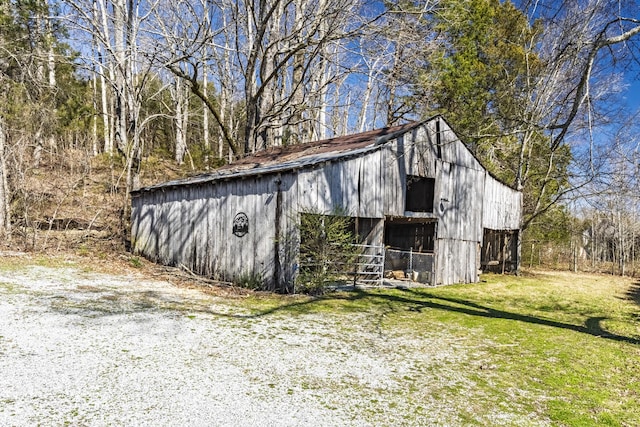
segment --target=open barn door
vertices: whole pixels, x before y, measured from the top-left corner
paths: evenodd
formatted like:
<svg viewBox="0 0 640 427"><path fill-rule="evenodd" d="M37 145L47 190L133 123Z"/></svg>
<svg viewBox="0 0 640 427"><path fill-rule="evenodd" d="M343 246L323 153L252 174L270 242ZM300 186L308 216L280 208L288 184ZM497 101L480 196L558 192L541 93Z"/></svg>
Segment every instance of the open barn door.
<svg viewBox="0 0 640 427"><path fill-rule="evenodd" d="M481 253L481 265L483 271L489 271L498 273L515 272L518 267L518 230L498 230L484 229L483 236L483 243Z"/></svg>
<svg viewBox="0 0 640 427"><path fill-rule="evenodd" d="M386 221L384 241L386 249L385 254L385 270L395 277L399 274L416 281L428 284L434 284L435 260L434 251L436 238L437 222L431 219L423 219L391 218Z"/></svg>

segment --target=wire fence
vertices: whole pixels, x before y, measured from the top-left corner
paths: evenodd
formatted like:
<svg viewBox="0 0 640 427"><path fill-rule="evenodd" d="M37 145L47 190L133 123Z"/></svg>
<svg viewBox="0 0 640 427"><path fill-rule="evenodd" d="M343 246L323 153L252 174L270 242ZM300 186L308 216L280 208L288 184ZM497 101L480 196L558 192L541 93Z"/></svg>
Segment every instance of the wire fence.
<svg viewBox="0 0 640 427"><path fill-rule="evenodd" d="M386 250L384 270L388 271L401 273L405 277L418 282L429 284L433 284L435 265L435 258L433 253L427 253L415 252L411 250L407 251L388 249Z"/></svg>
<svg viewBox="0 0 640 427"><path fill-rule="evenodd" d="M423 284L434 284L435 258L433 253L426 253L387 249L383 246L373 245L361 245L350 245L347 250L337 248L328 258L331 261L318 262L312 259L308 259L300 265L301 269L309 271L323 271L333 277L339 277L343 281L354 285L383 286L385 272L392 272L393 277L401 276Z"/></svg>

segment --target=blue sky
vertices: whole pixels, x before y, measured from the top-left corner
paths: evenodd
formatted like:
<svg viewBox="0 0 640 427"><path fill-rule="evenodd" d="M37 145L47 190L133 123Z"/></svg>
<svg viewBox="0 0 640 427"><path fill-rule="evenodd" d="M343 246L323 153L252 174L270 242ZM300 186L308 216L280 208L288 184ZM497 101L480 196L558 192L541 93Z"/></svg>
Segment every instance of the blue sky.
<svg viewBox="0 0 640 427"><path fill-rule="evenodd" d="M625 98L626 98L626 103L631 111L637 111L640 107L640 79L637 74L637 72L629 72L625 77L625 79L629 85Z"/></svg>

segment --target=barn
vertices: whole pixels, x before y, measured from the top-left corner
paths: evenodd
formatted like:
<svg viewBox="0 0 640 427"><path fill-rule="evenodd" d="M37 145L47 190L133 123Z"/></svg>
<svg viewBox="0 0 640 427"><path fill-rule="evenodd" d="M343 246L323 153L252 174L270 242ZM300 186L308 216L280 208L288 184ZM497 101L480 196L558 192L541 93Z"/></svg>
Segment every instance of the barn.
<svg viewBox="0 0 640 427"><path fill-rule="evenodd" d="M521 220L522 194L493 177L462 143L441 115L430 119L311 143L271 148L228 165L214 172L146 187L132 193L132 251L156 262L187 268L196 273L221 280L236 281L250 277L272 290L293 291L298 271L307 259L300 252L300 242L306 238L300 224L305 215L346 216L359 240L358 259L347 269L355 280L371 284L380 284L384 274L402 272L414 280L433 285L477 282L481 270L516 271L519 265L519 228Z"/></svg>

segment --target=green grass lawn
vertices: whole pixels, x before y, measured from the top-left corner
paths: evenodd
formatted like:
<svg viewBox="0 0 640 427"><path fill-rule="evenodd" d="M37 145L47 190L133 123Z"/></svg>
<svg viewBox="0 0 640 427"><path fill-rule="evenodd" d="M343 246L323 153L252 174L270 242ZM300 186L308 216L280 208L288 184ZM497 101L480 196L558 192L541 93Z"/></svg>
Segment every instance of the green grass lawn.
<svg viewBox="0 0 640 427"><path fill-rule="evenodd" d="M369 313L383 333L427 338L434 332L446 334L451 342L463 347L469 356L455 366L474 386L460 390L439 388L435 396L459 407L459 418L464 424L479 425L487 423L489 408L504 407L521 415L534 414L538 420L549 420L552 425L583 426L605 425L618 426L640 426L640 280L609 276L536 271L525 273L522 277L491 275L482 276L482 283L422 289L366 290L332 293L318 299L274 297L259 297L242 303L252 305L255 314L279 313L289 315L317 312L330 314Z"/></svg>

